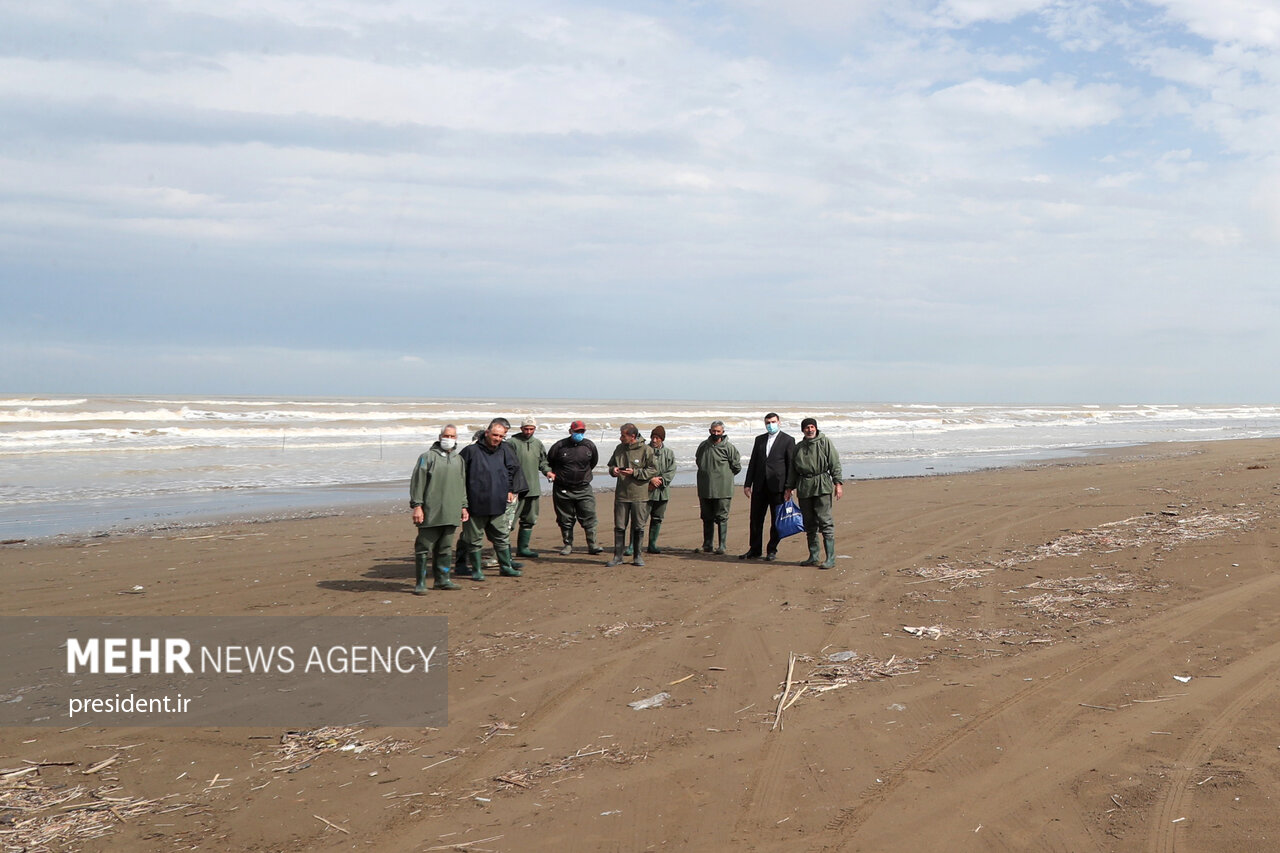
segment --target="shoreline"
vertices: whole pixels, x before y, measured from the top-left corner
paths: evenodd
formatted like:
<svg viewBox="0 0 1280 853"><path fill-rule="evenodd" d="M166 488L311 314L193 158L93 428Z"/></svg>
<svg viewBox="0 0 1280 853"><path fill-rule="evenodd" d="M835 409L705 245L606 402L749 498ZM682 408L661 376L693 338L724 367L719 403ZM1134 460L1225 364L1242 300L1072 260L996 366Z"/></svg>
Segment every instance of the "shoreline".
<svg viewBox="0 0 1280 853"><path fill-rule="evenodd" d="M80 541L99 538L151 534L173 530L200 529L218 525L318 517L332 517L379 512L391 514L404 502L401 495L407 488L407 481L387 481L332 486L231 490L170 495L139 496L121 505L119 501L70 502L56 505L56 511L46 510L47 515L25 516L33 531L24 534L12 528L18 521L0 516L0 542L35 544ZM952 457L862 463L862 476L846 474L846 483L939 476L1084 459L1139 444L1003 453L959 455ZM596 473L596 494L611 492L614 486L604 474ZM85 513L94 515L93 523L71 520ZM679 478L691 481L695 471L680 469ZM679 482L671 488L692 487L692 482ZM735 478L735 484L741 487L742 473ZM41 505L26 505L32 510Z"/></svg>

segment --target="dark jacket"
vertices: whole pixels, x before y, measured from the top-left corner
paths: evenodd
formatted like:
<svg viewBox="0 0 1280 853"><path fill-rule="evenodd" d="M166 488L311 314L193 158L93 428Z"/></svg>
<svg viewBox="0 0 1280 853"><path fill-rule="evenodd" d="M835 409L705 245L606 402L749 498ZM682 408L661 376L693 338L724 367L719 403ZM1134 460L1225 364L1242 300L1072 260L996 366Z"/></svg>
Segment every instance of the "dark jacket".
<svg viewBox="0 0 1280 853"><path fill-rule="evenodd" d="M555 442L547 454L548 462L556 477L555 486L569 488L590 484L592 477L592 472L598 463L598 452L594 443L585 437L581 442L574 442L570 436Z"/></svg>
<svg viewBox="0 0 1280 853"><path fill-rule="evenodd" d="M490 516L501 515L506 511L508 493L522 494L528 490L519 459L515 451L504 442L491 449L484 440L467 446L460 453L466 464L467 498L469 513L479 516Z"/></svg>
<svg viewBox="0 0 1280 853"><path fill-rule="evenodd" d="M756 437L745 476L744 485L768 494L781 494L786 488L795 450L795 439L785 432L779 432L775 438L772 450L766 458L765 450L769 436L765 433Z"/></svg>

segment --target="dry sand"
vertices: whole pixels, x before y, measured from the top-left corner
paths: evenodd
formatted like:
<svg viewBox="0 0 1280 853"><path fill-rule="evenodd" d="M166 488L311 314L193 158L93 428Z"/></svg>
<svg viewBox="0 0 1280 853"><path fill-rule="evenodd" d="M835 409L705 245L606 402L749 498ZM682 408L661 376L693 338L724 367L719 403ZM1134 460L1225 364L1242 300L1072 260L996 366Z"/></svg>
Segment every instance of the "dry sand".
<svg viewBox="0 0 1280 853"><path fill-rule="evenodd" d="M53 545L0 547L4 615L61 610L71 615L221 613L287 607L304 614L448 613L450 624L450 723L446 728L306 733L244 728L0 729L0 771L21 770L1 783L0 828L4 849L36 849L31 839L52 838L48 849L121 850L865 851L978 850L1239 851L1280 849L1280 571L1280 442L1244 441L1128 449L1087 461L941 477L853 483L837 507L839 561L833 572L799 567L804 542L787 539L774 565L694 554L701 532L691 491L677 489L658 555L643 569L605 569L602 557L554 557L556 529L548 506L533 542L545 552L519 580L494 577L452 593L411 596L410 523L404 515L285 521ZM745 550L747 501L736 499L730 529L732 554ZM664 691L672 696L666 706L635 712L627 704ZM787 709L776 719L793 654ZM826 657L847 650L857 655L836 667ZM357 741L372 745L363 751L334 748Z"/></svg>

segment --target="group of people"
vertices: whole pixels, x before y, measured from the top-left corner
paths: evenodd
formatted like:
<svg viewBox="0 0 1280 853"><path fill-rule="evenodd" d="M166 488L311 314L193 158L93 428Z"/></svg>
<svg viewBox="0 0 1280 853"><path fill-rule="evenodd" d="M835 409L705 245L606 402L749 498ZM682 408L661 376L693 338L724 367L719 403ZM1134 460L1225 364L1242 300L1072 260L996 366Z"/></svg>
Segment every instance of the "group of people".
<svg viewBox="0 0 1280 853"><path fill-rule="evenodd" d="M502 576L520 576L523 563L515 559L540 557L531 547L532 532L539 516L542 477L549 483L564 556L572 555L575 528L582 527L587 554L605 553L598 537L595 496L591 481L600 456L581 419L571 422L567 435L547 449L537 437L537 419L525 417L518 432L508 441L510 422L496 417L485 430L477 431L470 444L459 450L456 425L445 425L430 448L420 456L410 478L410 506L417 533L415 544L416 594L426 594L428 572L436 589L457 590L450 573L484 581L481 549L488 538ZM812 418L804 418L800 442L780 429L780 417L772 412L764 417L765 432L755 439L745 474L744 494L750 502L750 547L738 558L776 561L780 536L776 523L778 509L794 496L804 521L809 557L799 565L834 568L835 550L832 502L843 497L842 473L837 451ZM674 453L665 446L665 428L655 425L646 443L634 423L619 428L619 442L607 462L607 472L616 479L613 550L607 566L621 565L628 556L634 566L644 566L642 552L661 554L658 542L676 470ZM716 420L695 452L703 553L726 554L729 516L736 475L742 470L741 455L725 434L724 422ZM513 528L518 532L514 556L509 539ZM770 533L766 546L762 534L767 515Z"/></svg>

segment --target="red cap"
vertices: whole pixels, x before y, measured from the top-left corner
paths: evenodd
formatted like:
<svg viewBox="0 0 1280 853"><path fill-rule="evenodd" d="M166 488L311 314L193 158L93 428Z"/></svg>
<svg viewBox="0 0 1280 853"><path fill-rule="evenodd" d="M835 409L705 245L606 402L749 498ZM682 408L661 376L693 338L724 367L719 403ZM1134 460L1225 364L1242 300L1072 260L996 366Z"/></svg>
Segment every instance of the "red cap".
<svg viewBox="0 0 1280 853"><path fill-rule="evenodd" d="M584 421L580 420L575 420L570 424L569 431L570 433L577 432L586 432L586 425Z"/></svg>

